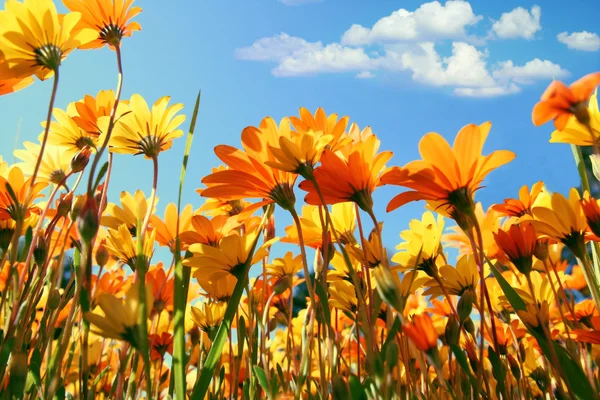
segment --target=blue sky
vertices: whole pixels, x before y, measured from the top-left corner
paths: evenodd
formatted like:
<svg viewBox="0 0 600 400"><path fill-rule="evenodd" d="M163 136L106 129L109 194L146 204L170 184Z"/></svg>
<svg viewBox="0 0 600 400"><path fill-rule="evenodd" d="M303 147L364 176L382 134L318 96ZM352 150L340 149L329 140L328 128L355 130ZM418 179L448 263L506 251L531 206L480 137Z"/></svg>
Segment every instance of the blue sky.
<svg viewBox="0 0 600 400"><path fill-rule="evenodd" d="M361 127L369 125L382 141L382 148L395 152L390 165L402 165L418 157L418 141L422 135L433 130L452 140L462 125L492 120L493 126L484 152L508 148L518 155L512 163L492 173L476 197L486 206L517 194L519 187L544 179L550 190L566 193L578 181L569 146L548 143L552 125L536 128L531 123L531 109L553 77L569 83L587 73L600 70L600 42L597 19L600 14L600 3L592 1L565 2L465 1L432 2L402 1L303 0L215 1L136 1L144 10L137 18L143 29L124 41L123 49L125 77L124 98L140 92L150 104L165 94L186 105L185 112L190 116L197 90L202 88L202 105L186 183L184 201L198 207L203 201L195 192L201 180L218 162L211 149L221 143L239 146L241 130L247 125L257 125L264 116L296 115L300 106L314 110L321 105L326 112L348 116ZM12 160L12 152L23 140L36 141L46 112L52 81L40 82L16 94L0 97L0 153L5 160ZM98 51L78 51L68 56L63 65L56 107L65 108L68 103L116 85L114 52L105 49ZM117 156L109 199L117 202L120 191L140 188L149 194L151 183L151 162L140 157ZM396 245L399 231L422 212L424 204L411 204L385 217L384 207L399 189L384 187L376 192L377 215L386 221L387 246ZM175 201L184 139L178 140L170 151L160 154L159 215L168 202Z"/></svg>

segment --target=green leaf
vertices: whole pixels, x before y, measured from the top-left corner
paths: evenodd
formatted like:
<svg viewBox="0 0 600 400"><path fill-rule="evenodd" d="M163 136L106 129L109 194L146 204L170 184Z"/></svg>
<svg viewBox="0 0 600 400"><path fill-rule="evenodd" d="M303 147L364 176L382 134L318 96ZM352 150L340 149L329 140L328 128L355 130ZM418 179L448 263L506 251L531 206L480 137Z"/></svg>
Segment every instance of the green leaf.
<svg viewBox="0 0 600 400"><path fill-rule="evenodd" d="M512 287L492 263L488 261L488 263L496 279L507 298L514 310L517 311L526 310L526 303Z"/></svg>
<svg viewBox="0 0 600 400"><path fill-rule="evenodd" d="M490 345L488 351L488 356L490 361L492 365L492 371L493 375L496 380L497 384L496 390L500 393L506 398L508 398L506 391L505 383L506 377L506 371L505 367L501 362L497 354Z"/></svg>
<svg viewBox="0 0 600 400"><path fill-rule="evenodd" d="M102 166L96 178L95 183L92 189L93 191L92 193L97 189L102 179L107 172L109 164L108 162L105 162Z"/></svg>
<svg viewBox="0 0 600 400"><path fill-rule="evenodd" d="M315 285L316 293L319 298L321 304L322 314L320 313L324 319L323 323L327 326L330 324L331 318L330 311L328 303L328 296L326 291L320 281L315 281Z"/></svg>
<svg viewBox="0 0 600 400"><path fill-rule="evenodd" d="M451 345L449 346L453 353L462 370L466 373L472 386L475 387L477 386L477 380L473 375L469 366L467 358L461 348L456 345Z"/></svg>
<svg viewBox="0 0 600 400"><path fill-rule="evenodd" d="M361 383L359 378L356 375L352 374L349 377L349 382L350 396L351 400L367 400L368 398L365 389Z"/></svg>
<svg viewBox="0 0 600 400"><path fill-rule="evenodd" d="M271 394L269 385L268 380L266 374L262 368L261 368L257 365L256 364L253 368L254 374L256 377L260 385L269 398L271 397Z"/></svg>

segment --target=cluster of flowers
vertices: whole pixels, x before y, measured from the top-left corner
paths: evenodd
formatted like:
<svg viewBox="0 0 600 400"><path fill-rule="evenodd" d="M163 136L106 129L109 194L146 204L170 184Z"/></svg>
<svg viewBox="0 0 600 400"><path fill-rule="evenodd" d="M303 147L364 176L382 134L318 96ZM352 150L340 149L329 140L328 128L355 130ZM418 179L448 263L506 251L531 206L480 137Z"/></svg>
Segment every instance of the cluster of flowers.
<svg viewBox="0 0 600 400"><path fill-rule="evenodd" d="M62 0L70 12L61 16L51 0L7 0L0 14L0 95L20 90L38 79L54 79L47 120L37 143L26 142L13 154L21 161L11 165L0 161L0 397L15 398L282 398L597 398L600 387L600 203L590 194L590 179L580 145L597 151L600 117L594 89L600 82L600 73L587 75L569 87L553 81L532 112L536 126L554 120L556 128L551 141L571 144L580 167L582 194L574 188L567 197L550 191L540 182L522 188L517 196L485 209L473 198L487 174L515 158L511 151L481 152L492 124L466 125L457 135L452 148L437 132L425 135L418 146L422 158L400 167L386 167L393 153L380 150L380 141L373 132L319 108L314 114L305 109L277 123L268 117L241 132L242 148L218 145L214 152L224 164L202 179L203 206L168 204L162 217L156 214L159 155L183 134L182 104L170 105L166 96L149 106L139 94L122 101L121 41L141 27L131 19L142 10L130 0ZM61 63L71 50L96 48L108 46L116 52L119 79L116 91L104 91L69 104L64 111L54 107ZM382 241L383 225L374 213L372 193L383 184L407 188L388 203L388 213L411 201L426 201L428 210L401 232L397 252L389 257ZM114 154L143 155L154 164L152 192L121 193L120 203L107 202ZM189 131L180 184L184 179L198 108L197 102ZM275 236L276 220L288 213L292 220L281 239ZM156 246L168 247L173 259L152 264ZM443 246L458 248L459 258L453 264ZM283 242L297 250L276 254L275 243ZM296 194L305 195L300 215ZM447 219L457 223L446 232Z"/></svg>

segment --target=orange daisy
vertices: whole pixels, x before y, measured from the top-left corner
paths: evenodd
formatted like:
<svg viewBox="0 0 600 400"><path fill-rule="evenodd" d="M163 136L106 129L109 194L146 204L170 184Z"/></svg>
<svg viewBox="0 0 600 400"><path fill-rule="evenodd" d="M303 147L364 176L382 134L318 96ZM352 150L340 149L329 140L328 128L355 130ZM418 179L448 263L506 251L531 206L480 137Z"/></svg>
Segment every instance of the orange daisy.
<svg viewBox="0 0 600 400"><path fill-rule="evenodd" d="M322 194L326 204L334 204L346 202L354 202L362 209L367 212L371 210L373 205L372 194L376 187L380 186L380 178L386 164L393 155L391 151L378 152L379 148L379 140L373 135L362 142L354 143L346 155L326 149L321 157L321 165L314 170L314 178ZM313 182L306 180L298 186L309 193L305 197L306 203L313 205L323 205L318 192Z"/></svg>
<svg viewBox="0 0 600 400"><path fill-rule="evenodd" d="M77 12L81 14L81 19L75 27L75 31L86 29L95 29L98 33L96 40L79 47L82 49L93 49L100 48L107 44L112 48L119 45L123 37L127 37L131 36L133 32L141 30L141 25L137 22L130 20L143 10L139 7L132 7L134 0L63 0L64 5L71 11Z"/></svg>
<svg viewBox="0 0 600 400"><path fill-rule="evenodd" d="M324 136L330 135L329 147L331 150L335 150L343 139L344 134L348 125L349 117L347 116L338 119L338 114L331 114L328 116L322 108L318 108L314 114L314 116L307 108L300 108L299 113L300 118L293 116L289 118L294 128L298 133L302 134L310 131L317 132L321 131Z"/></svg>
<svg viewBox="0 0 600 400"><path fill-rule="evenodd" d="M483 180L489 172L513 160L515 156L513 152L506 150L501 150L493 152L487 156L481 155L482 149L492 124L488 122L481 125L470 124L462 128L457 135L452 149L442 136L436 133L428 133L420 140L419 149L423 159L411 162L403 168L394 167L387 171L381 179L384 184L392 184L406 187L413 190L398 195L391 200L387 208L388 212L393 210L411 201L426 200L433 209L456 220L462 228L470 226L468 222L463 220L462 215L465 214L471 217L474 209L473 195L480 188Z"/></svg>
<svg viewBox="0 0 600 400"><path fill-rule="evenodd" d="M8 79L0 79L0 96L16 92L32 84L34 80L33 77L24 77L26 78Z"/></svg>
<svg viewBox="0 0 600 400"><path fill-rule="evenodd" d="M568 87L563 83L559 81L553 81L542 95L541 99L534 107L532 113L532 118L534 125L539 126L553 120L555 126L559 131L564 129L572 116L575 116L579 122L585 125L589 125L589 114L587 108L588 101L594 90L600 83L600 71L586 75L575 82Z"/></svg>
<svg viewBox="0 0 600 400"><path fill-rule="evenodd" d="M533 184L530 191L528 185L525 185L519 190L519 199L514 199L510 198L504 199L504 204L497 204L492 206L492 209L506 216L520 217L526 214L532 215L531 209L535 205L538 198L543 191L544 187L544 183L541 181Z"/></svg>

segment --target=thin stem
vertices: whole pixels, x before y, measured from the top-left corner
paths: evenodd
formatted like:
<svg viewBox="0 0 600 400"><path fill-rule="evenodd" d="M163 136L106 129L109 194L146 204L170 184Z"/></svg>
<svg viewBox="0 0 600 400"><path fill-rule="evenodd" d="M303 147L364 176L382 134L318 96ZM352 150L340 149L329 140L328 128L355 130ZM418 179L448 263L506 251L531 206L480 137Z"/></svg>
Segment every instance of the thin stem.
<svg viewBox="0 0 600 400"><path fill-rule="evenodd" d="M114 46L117 58L118 76L118 80L114 104L112 109L106 134L104 141L101 147L97 152L92 163L88 183L88 193L92 193L94 188L92 188L95 179L95 171L103 153L107 147L111 137L114 128L117 111L122 91L123 83L123 74L121 50L119 44Z"/></svg>

